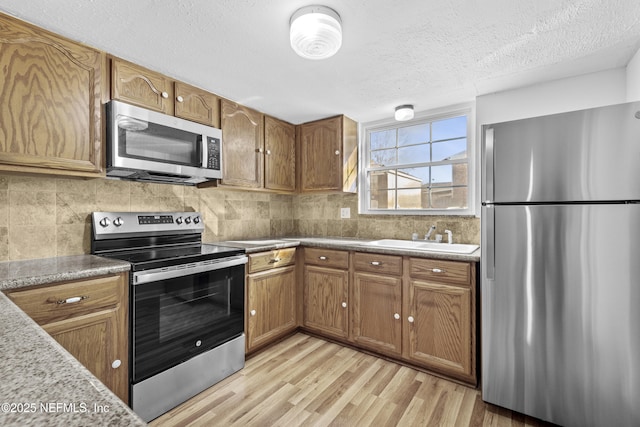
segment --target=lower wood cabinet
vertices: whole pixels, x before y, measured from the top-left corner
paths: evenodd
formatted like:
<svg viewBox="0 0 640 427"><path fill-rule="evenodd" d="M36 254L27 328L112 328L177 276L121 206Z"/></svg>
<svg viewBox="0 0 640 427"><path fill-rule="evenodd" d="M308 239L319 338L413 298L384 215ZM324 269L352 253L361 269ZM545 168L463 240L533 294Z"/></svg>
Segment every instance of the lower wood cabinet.
<svg viewBox="0 0 640 427"><path fill-rule="evenodd" d="M304 248L304 293L303 297L304 305L303 325L309 329L331 337L340 338L347 338L349 334L348 322L349 256L349 252L315 248Z"/></svg>
<svg viewBox="0 0 640 427"><path fill-rule="evenodd" d="M249 254L249 261L247 281L247 309L245 330L246 334L246 349L249 353L267 345L297 328L295 298L296 292L295 247L253 254Z"/></svg>
<svg viewBox="0 0 640 427"><path fill-rule="evenodd" d="M111 275L34 287L7 292L7 296L24 311L122 400L127 404L129 387L128 378L128 291L129 287L128 272L115 275Z"/></svg>
<svg viewBox="0 0 640 427"><path fill-rule="evenodd" d="M405 356L412 362L475 385L477 384L475 354L475 270L472 263L416 258L409 258L407 262L409 271L406 281L405 304L405 315L407 320L405 332Z"/></svg>
<svg viewBox="0 0 640 427"><path fill-rule="evenodd" d="M401 356L402 350L402 257L398 256L383 255L355 252L354 257L355 269L352 290L352 335L354 342L358 345L378 352L396 357Z"/></svg>

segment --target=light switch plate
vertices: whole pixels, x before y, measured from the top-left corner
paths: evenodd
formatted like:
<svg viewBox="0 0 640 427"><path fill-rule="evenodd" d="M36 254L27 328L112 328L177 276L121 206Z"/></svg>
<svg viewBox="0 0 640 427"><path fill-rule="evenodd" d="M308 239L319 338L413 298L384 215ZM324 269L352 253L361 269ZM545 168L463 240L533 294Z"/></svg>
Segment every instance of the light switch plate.
<svg viewBox="0 0 640 427"><path fill-rule="evenodd" d="M344 219L349 219L350 217L350 208L346 207L348 208L341 208L341 218Z"/></svg>

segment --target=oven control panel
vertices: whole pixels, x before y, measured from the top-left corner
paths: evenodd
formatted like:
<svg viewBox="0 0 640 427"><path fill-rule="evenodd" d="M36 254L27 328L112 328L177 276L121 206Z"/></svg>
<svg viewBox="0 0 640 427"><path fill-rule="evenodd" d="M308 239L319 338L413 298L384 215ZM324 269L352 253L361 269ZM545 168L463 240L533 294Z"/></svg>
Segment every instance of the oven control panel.
<svg viewBox="0 0 640 427"><path fill-rule="evenodd" d="M94 239L98 240L108 238L129 237L139 235L143 236L156 235L202 233L204 230L204 225L202 221L201 216L198 212L163 212L159 213L149 212L93 212L92 217Z"/></svg>

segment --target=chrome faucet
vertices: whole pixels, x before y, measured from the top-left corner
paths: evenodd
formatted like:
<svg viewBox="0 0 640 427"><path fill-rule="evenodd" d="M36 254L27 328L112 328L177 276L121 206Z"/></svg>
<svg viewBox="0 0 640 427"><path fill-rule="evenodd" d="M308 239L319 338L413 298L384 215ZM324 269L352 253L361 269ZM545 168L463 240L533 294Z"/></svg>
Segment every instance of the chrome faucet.
<svg viewBox="0 0 640 427"><path fill-rule="evenodd" d="M444 230L444 231L447 235L447 239L448 239L447 243L450 244L452 243L452 231L448 230Z"/></svg>
<svg viewBox="0 0 640 427"><path fill-rule="evenodd" d="M434 225L432 225L429 229L425 236L424 240L429 240L430 237L433 232L434 231L436 230L436 226Z"/></svg>

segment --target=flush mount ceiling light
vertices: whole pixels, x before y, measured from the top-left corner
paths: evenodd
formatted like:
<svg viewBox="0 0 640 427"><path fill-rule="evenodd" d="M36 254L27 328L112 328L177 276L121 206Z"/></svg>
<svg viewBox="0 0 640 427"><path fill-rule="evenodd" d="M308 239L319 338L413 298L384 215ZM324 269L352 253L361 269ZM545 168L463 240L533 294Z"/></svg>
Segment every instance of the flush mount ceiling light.
<svg viewBox="0 0 640 427"><path fill-rule="evenodd" d="M395 108L395 120L400 121L406 121L411 119L415 116L414 115L413 105L402 105Z"/></svg>
<svg viewBox="0 0 640 427"><path fill-rule="evenodd" d="M316 60L328 58L332 56L340 49L342 42L342 32L340 15L332 9L325 6L311 5L297 10L292 16L290 22L290 40L291 46L296 53L302 57Z"/></svg>

